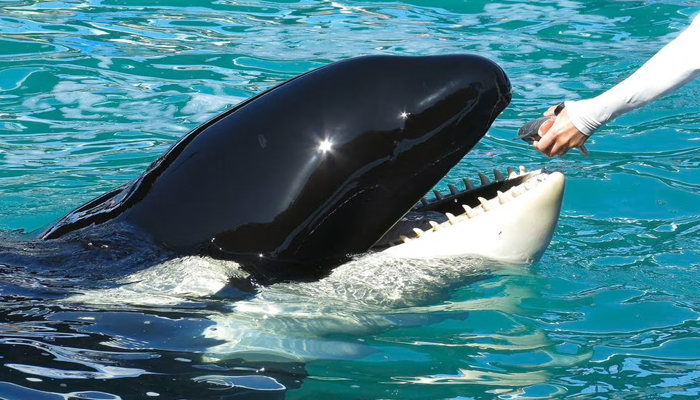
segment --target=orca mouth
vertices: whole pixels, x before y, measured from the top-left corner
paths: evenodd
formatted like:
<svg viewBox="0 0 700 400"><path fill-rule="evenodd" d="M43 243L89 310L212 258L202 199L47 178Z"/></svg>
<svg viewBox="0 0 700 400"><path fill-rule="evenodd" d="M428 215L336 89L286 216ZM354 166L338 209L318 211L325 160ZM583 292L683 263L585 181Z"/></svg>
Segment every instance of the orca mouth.
<svg viewBox="0 0 700 400"><path fill-rule="evenodd" d="M508 167L506 176L498 170L493 171L495 181L491 181L484 173L478 173L480 185L476 187L468 178L463 178L464 190L459 190L455 185L448 185L450 193L446 195L437 190L433 191L434 199L423 197L417 205L400 220L373 246L373 250L379 251L419 238L428 231L436 231L475 218L513 200L544 182L553 171L543 169L527 172L524 166L520 166L518 171Z"/></svg>

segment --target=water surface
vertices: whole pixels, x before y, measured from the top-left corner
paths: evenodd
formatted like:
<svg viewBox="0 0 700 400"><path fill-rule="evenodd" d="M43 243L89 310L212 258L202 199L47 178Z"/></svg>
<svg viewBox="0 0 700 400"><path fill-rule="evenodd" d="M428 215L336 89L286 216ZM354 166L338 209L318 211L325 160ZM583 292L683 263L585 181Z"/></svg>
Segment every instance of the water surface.
<svg viewBox="0 0 700 400"><path fill-rule="evenodd" d="M187 259L153 275L132 277L129 291L110 286L98 303L81 278L50 280L10 266L0 267L0 399L227 398L239 394L252 398L425 399L560 398L583 399L660 398L683 399L700 396L700 235L700 167L700 82L694 82L669 97L611 123L589 141L590 158L575 154L549 161L522 143L511 141L518 127L561 100L594 96L625 77L686 26L700 8L699 1L374 1L197 1L177 0L31 1L3 1L0 7L0 223L3 238L39 229L84 202L135 177L185 132L244 99L310 69L352 56L371 54L423 55L470 52L487 56L505 68L513 84L514 101L480 143L438 187L496 168L521 165L562 169L568 180L562 217L551 247L538 264L480 274L467 267L448 289L412 304L330 300L325 309L291 288L267 294L269 302L240 301L226 291L214 297L197 290L222 284L233 272L228 264ZM262 338L281 352L276 359L254 359L236 351Z"/></svg>

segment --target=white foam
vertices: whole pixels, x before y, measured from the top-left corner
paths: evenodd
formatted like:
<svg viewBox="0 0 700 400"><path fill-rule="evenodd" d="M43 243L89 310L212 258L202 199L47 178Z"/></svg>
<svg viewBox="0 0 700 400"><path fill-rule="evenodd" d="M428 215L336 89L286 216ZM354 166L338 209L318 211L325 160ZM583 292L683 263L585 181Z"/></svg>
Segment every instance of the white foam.
<svg viewBox="0 0 700 400"><path fill-rule="evenodd" d="M120 282L121 286L114 288L89 291L70 297L65 301L95 304L122 305L145 305L150 306L175 305L190 302L189 298L199 298L213 295L226 287L230 280L235 277L241 277L245 275L236 263L204 257L191 256L174 259L131 275Z"/></svg>

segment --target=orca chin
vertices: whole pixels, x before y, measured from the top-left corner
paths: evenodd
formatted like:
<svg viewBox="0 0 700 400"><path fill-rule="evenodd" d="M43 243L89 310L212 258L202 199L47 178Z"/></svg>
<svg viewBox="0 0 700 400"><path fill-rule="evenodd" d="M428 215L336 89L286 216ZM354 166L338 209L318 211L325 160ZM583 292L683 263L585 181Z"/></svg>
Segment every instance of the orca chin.
<svg viewBox="0 0 700 400"><path fill-rule="evenodd" d="M479 174L482 185L476 188L464 178L465 190L460 192L455 186L450 185L450 195L444 196L435 190L435 200L430 202L423 198L418 206L395 226L378 244L378 250L385 246L384 254L406 258L432 258L474 256L514 264L530 264L539 260L550 243L560 214L565 184L564 174L557 171L538 170L527 173L521 165L519 173L509 167L507 177L498 171L494 171L495 182L490 182L484 174Z"/></svg>
<svg viewBox="0 0 700 400"><path fill-rule="evenodd" d="M513 262L531 262L539 258L550 241L561 205L564 178L559 172L510 173L507 179L498 173L495 182L462 191L450 186L451 194L431 202L422 198L472 149L511 100L511 86L502 68L483 57L470 54L421 57L371 56L345 60L308 72L247 100L189 132L146 169L142 176L93 200L71 212L39 234L39 239L80 239L99 226L123 226L145 235L175 255L202 255L237 261L258 283L321 278L354 255L376 250L403 257L438 257L470 254ZM417 234L405 235L406 219L416 212L442 216L440 221L428 221L429 230L417 229Z"/></svg>

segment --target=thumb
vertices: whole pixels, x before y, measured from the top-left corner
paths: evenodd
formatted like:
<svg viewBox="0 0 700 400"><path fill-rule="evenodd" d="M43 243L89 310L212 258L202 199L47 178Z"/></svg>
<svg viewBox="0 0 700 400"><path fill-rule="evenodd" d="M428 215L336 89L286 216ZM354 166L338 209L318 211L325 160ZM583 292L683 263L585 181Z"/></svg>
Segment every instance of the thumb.
<svg viewBox="0 0 700 400"><path fill-rule="evenodd" d="M544 116L555 116L555 110L557 107L557 105L553 105L555 106L551 106L546 112L545 110Z"/></svg>

